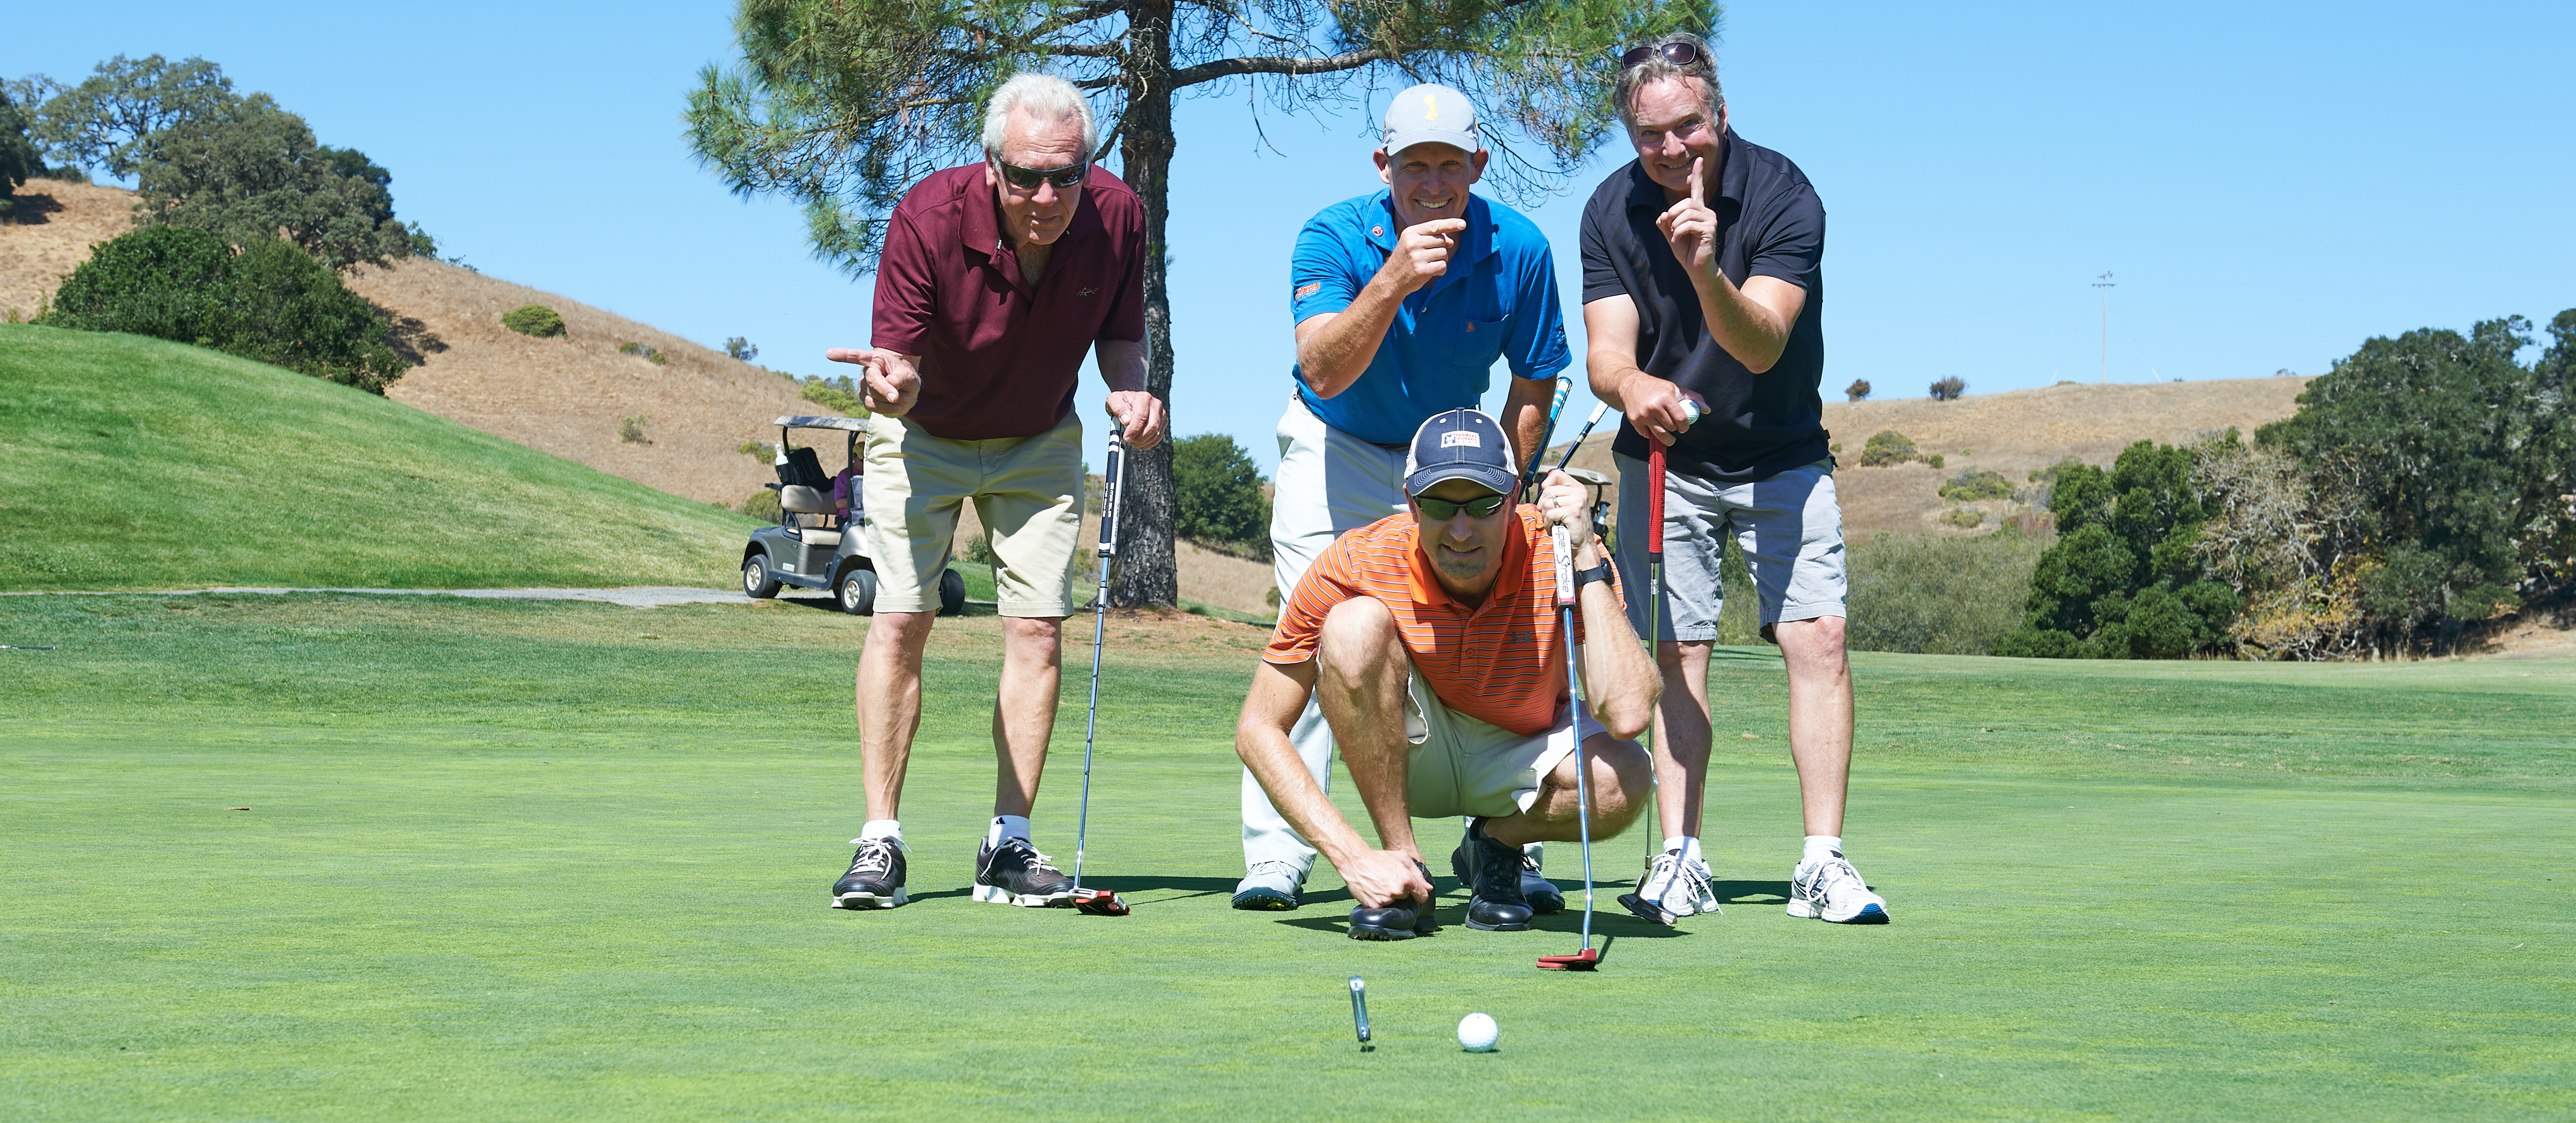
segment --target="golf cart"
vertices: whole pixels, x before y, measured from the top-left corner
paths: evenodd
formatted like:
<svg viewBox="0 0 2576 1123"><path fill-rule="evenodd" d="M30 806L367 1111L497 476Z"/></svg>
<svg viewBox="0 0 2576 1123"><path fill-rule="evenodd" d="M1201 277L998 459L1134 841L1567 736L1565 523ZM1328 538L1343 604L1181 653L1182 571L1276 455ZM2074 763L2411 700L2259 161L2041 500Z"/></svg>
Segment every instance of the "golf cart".
<svg viewBox="0 0 2576 1123"><path fill-rule="evenodd" d="M856 464L867 420L862 418L790 415L775 420L782 433L774 462L779 481L765 486L779 494L779 523L753 530L743 552L742 589L751 598L774 598L783 586L831 592L842 611L855 615L872 615L878 582L860 530L865 516L855 476L850 487L851 508L845 518L833 504L834 478L824 472L814 447L794 447L791 439L794 429L843 431L847 463ZM965 603L964 580L954 569L947 569L938 581L939 615L958 615Z"/></svg>

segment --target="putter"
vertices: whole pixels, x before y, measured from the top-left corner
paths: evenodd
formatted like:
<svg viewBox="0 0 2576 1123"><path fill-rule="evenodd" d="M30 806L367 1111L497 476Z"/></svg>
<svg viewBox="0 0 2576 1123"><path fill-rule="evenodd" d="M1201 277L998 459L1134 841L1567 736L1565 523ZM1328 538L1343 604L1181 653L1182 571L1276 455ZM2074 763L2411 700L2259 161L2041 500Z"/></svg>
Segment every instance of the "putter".
<svg viewBox="0 0 2576 1123"><path fill-rule="evenodd" d="M1542 969L1589 971L1597 969L1600 954L1590 943L1594 897L1593 874L1588 816L1588 767L1582 745L1580 722L1576 720L1571 734L1576 738L1574 755L1577 769L1578 823L1585 880L1584 909L1581 927L1582 946L1576 954L1540 957L1536 965ZM1573 618L1575 602L1570 534L1562 523L1552 527L1555 552L1556 600L1568 666L1569 706L1581 706L1580 681L1573 643Z"/></svg>
<svg viewBox="0 0 2576 1123"><path fill-rule="evenodd" d="M1103 500L1098 548L1099 580L1095 595L1095 627L1081 799L1071 901L1076 910L1091 915L1128 916L1130 908L1109 889L1082 889L1081 882L1087 838L1087 820L1097 723L1097 711L1110 563L1116 552L1116 534L1123 481L1124 443L1114 428L1109 437L1103 476Z"/></svg>
<svg viewBox="0 0 2576 1123"><path fill-rule="evenodd" d="M1546 428L1532 453L1521 480L1521 492L1535 497L1534 488L1538 478L1538 469L1549 439L1552 435L1572 387L1571 376L1560 376L1556 381L1556 386L1547 417Z"/></svg>
<svg viewBox="0 0 2576 1123"><path fill-rule="evenodd" d="M1665 446L1650 440L1646 538L1650 585L1647 613L1649 620L1648 651L1659 660L1659 629L1663 606L1661 580L1666 458ZM1659 902L1647 901L1641 894L1632 892L1618 897L1619 903L1637 917L1666 926L1675 926L1679 918L1662 908ZM1651 788L1647 819L1647 845L1646 868L1651 872L1658 837L1653 830L1656 812L1655 797L1659 796L1659 783ZM1650 721L1647 744L1651 755L1660 721L1660 703Z"/></svg>
<svg viewBox="0 0 2576 1123"><path fill-rule="evenodd" d="M1361 977L1351 976L1348 980L1357 1040L1361 1052L1373 1051L1371 1031L1365 1007L1365 983Z"/></svg>

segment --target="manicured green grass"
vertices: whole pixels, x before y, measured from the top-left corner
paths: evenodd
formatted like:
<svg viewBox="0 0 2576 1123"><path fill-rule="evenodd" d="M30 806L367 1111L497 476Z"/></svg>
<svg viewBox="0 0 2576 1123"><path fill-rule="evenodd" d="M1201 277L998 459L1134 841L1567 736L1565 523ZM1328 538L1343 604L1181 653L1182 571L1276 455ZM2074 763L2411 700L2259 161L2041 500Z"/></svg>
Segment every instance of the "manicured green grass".
<svg viewBox="0 0 2576 1123"><path fill-rule="evenodd" d="M454 588L534 585L731 584L749 521L476 431L408 406L277 368L179 344L133 336L0 324L0 589L131 589L240 585Z"/></svg>
<svg viewBox="0 0 2576 1123"><path fill-rule="evenodd" d="M993 773L984 733L999 647L992 617L941 621L905 814L917 904L863 915L822 907L861 815L847 682L866 621L799 604L631 610L600 605L305 596L0 598L0 643L58 645L0 655L0 993L0 1099L22 1118L910 1116L1904 1118L2562 1118L2576 1110L2569 797L2576 784L2576 663L2503 662L2336 668L1858 656L1862 736L1849 845L1897 918L1872 929L1789 921L1778 907L1796 846L1795 781L1781 761L1778 661L1758 649L1729 649L1712 678L1723 711L1707 838L1729 908L1671 933L1624 918L1603 892L1606 968L1586 977L1534 971L1534 956L1573 948L1570 914L1523 935L1450 928L1437 938L1379 946L1339 935L1347 898L1325 871L1295 914L1237 914L1224 905L1239 868L1230 723L1261 632L1219 622L1113 623L1088 876L1137 902L1123 920L975 905L963 895ZM1069 862L1087 654L1073 645L1039 842ZM1343 979L1367 977L1379 1049L1354 1050ZM1501 1021L1499 1054L1462 1055L1448 1035L1471 1009ZM1631 835L1599 849L1605 877L1631 876L1643 846ZM1550 872L1571 884L1573 848L1555 847Z"/></svg>

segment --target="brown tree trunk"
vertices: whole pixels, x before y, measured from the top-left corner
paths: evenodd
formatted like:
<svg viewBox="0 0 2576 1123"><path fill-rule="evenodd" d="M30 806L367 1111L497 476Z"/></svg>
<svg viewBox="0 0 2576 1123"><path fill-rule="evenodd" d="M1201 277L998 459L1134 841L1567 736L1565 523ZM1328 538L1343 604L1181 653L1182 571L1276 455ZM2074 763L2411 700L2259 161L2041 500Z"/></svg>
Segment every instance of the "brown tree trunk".
<svg viewBox="0 0 2576 1123"><path fill-rule="evenodd" d="M1167 228L1169 175L1175 147L1172 123L1171 54L1172 0L1143 0L1129 9L1129 88L1120 146L1123 179L1137 192L1144 211L1147 243L1144 273L1145 318L1149 340L1148 390L1170 406L1174 366L1167 281ZM1118 534L1120 548L1111 573L1110 604L1116 607L1177 605L1175 529L1177 516L1171 439L1129 457Z"/></svg>

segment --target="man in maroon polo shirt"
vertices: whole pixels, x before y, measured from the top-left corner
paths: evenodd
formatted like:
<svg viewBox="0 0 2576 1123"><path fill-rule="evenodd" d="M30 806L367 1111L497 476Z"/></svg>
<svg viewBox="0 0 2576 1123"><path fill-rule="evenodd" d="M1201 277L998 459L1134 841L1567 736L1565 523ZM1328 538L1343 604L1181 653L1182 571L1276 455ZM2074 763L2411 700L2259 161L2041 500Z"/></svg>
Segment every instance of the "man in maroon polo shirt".
<svg viewBox="0 0 2576 1123"><path fill-rule="evenodd" d="M878 269L871 348L833 348L826 358L863 366L862 398L872 412L864 457L865 534L879 580L874 616L855 681L868 815L852 863L831 891L836 908L892 908L908 900L898 809L921 706L921 663L936 611L936 578L946 569L962 505L972 501L992 547L1005 655L992 727L999 770L993 819L979 851L973 893L976 900L1031 906L1068 903L1072 884L1031 842L1029 821L1054 721L1060 672L1060 623L1071 611L1070 570L1083 510L1082 428L1072 409L1080 364L1093 351L1109 391L1107 409L1132 448L1151 448L1165 434L1165 406L1146 391L1143 212L1133 190L1089 161L1099 142L1094 116L1078 90L1062 78L1024 73L1000 86L987 106L983 163L934 172L909 192L891 215Z"/></svg>

